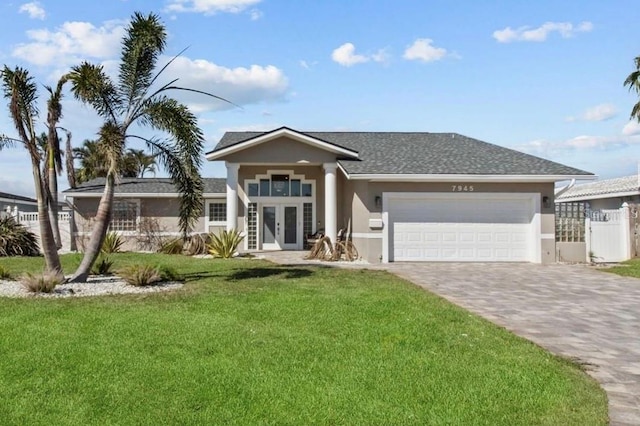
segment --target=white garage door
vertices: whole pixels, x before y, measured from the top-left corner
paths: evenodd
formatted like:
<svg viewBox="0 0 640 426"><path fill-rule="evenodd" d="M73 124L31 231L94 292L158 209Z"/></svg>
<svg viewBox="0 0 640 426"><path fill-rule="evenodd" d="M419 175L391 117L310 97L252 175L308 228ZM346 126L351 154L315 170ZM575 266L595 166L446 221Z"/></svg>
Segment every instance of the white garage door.
<svg viewBox="0 0 640 426"><path fill-rule="evenodd" d="M533 223L535 214L534 197L530 194L446 194L387 195L389 232L388 236L390 261L533 261L534 240Z"/></svg>

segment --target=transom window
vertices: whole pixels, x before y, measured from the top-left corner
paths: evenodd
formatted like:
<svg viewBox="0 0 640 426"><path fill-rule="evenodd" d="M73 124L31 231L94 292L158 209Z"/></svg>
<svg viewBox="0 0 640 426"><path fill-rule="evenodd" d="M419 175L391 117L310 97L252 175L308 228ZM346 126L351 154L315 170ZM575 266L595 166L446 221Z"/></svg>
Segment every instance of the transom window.
<svg viewBox="0 0 640 426"><path fill-rule="evenodd" d="M309 197L313 196L313 183L300 178L299 176L286 174L274 174L247 182L247 193L249 197Z"/></svg>

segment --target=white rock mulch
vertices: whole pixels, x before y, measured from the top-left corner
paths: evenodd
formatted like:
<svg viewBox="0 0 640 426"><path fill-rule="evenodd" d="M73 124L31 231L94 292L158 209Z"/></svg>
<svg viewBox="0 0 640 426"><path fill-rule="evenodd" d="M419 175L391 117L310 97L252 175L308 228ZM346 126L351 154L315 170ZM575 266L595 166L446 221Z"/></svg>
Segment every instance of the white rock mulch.
<svg viewBox="0 0 640 426"><path fill-rule="evenodd" d="M184 283L180 282L165 282L150 286L138 287L126 284L120 277L114 276L105 277L103 276L94 276L88 278L88 282L78 283L66 283L58 285L52 293L35 293L27 291L20 282L12 281L0 280L0 297L24 298L33 297L53 298L74 297L100 296L105 295L140 293L153 293L165 291L175 290L183 287Z"/></svg>

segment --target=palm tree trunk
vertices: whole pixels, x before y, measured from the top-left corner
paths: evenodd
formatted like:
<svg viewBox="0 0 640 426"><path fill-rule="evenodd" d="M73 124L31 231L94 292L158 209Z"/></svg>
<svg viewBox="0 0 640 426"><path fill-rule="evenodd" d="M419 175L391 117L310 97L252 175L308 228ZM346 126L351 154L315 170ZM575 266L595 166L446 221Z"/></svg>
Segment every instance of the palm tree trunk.
<svg viewBox="0 0 640 426"><path fill-rule="evenodd" d="M49 201L49 219L56 248L59 250L62 246L61 236L59 228L58 217L58 198L57 177L55 165L55 158L52 150L50 151L48 161L48 179L49 187L48 185L49 195L48 199Z"/></svg>
<svg viewBox="0 0 640 426"><path fill-rule="evenodd" d="M107 175L104 189L95 218L95 224L87 247L80 265L74 274L68 282L85 282L87 279L93 265L98 257L111 220L115 183L114 173L111 169Z"/></svg>
<svg viewBox="0 0 640 426"><path fill-rule="evenodd" d="M47 271L53 273L62 274L62 268L56 247L49 219L47 206L46 195L43 186L41 173L37 162L33 162L32 167L33 169L34 181L37 199L39 220L40 232L41 249L44 256Z"/></svg>

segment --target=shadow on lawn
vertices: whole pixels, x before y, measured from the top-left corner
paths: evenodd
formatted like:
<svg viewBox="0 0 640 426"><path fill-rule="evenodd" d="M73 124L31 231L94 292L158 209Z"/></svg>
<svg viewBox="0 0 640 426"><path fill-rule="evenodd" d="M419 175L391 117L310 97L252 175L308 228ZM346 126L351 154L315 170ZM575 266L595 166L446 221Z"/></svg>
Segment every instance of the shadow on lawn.
<svg viewBox="0 0 640 426"><path fill-rule="evenodd" d="M282 278L291 279L307 277L313 274L313 272L307 268L302 268L294 266L285 266L281 267L246 268L238 270L229 275L228 280L242 280L258 278L265 278L275 276L282 275Z"/></svg>

